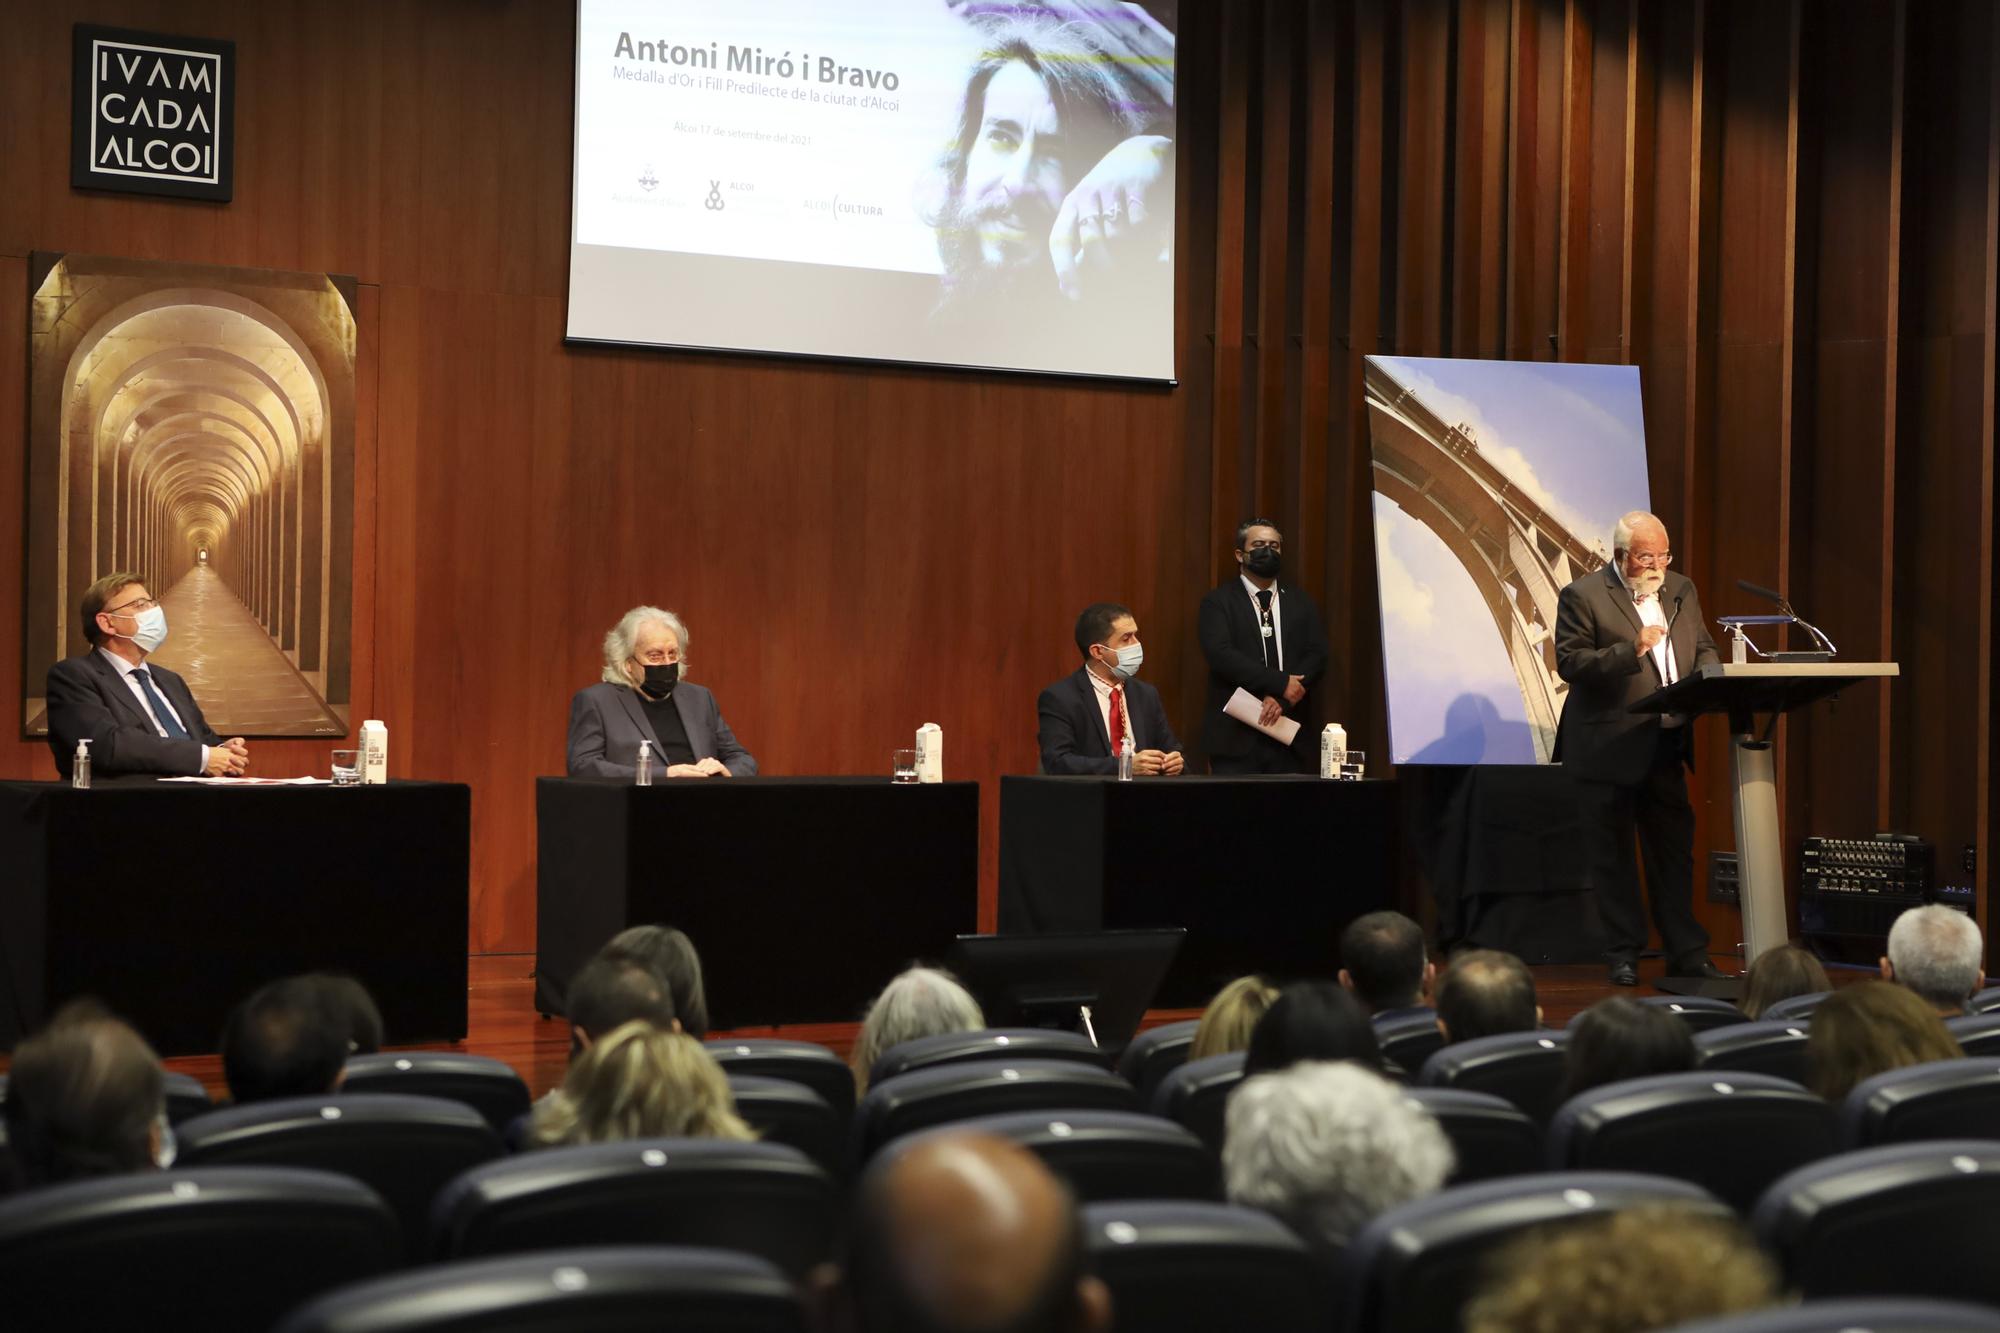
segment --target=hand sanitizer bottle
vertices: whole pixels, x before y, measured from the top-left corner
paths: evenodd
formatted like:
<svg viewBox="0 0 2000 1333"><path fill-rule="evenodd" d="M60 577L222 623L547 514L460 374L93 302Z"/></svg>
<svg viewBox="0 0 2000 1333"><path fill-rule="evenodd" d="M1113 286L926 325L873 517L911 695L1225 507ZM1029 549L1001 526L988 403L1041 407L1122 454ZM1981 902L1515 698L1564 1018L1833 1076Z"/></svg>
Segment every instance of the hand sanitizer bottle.
<svg viewBox="0 0 2000 1333"><path fill-rule="evenodd" d="M649 740L641 739L636 764L636 785L645 786L652 786L652 759Z"/></svg>
<svg viewBox="0 0 2000 1333"><path fill-rule="evenodd" d="M1130 738L1121 738L1118 752L1117 775L1119 781L1132 781L1134 776L1134 756Z"/></svg>
<svg viewBox="0 0 2000 1333"><path fill-rule="evenodd" d="M92 742L88 739L80 739L73 761L72 778L72 786L77 789L89 789L91 785L91 762L88 747Z"/></svg>

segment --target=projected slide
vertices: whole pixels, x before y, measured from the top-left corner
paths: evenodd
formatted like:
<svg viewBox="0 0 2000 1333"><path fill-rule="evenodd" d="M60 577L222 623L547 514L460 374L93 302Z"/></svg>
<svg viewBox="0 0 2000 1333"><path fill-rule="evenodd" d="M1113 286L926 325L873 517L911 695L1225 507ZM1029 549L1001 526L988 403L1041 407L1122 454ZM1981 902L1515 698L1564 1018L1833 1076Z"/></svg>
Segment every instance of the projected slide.
<svg viewBox="0 0 2000 1333"><path fill-rule="evenodd" d="M1172 379L1176 128L1174 106L1176 2L887 0L844 6L823 0L579 0L569 337L576 340L756 351L1154 379Z"/></svg>
<svg viewBox="0 0 2000 1333"><path fill-rule="evenodd" d="M1373 504L1392 757L1397 764L1548 763L1567 686L1557 676L1553 638L1558 594L1571 580L1605 565L1613 526L1626 511L1650 508L1639 375L1634 366L1366 357L1365 382L1373 450Z"/></svg>

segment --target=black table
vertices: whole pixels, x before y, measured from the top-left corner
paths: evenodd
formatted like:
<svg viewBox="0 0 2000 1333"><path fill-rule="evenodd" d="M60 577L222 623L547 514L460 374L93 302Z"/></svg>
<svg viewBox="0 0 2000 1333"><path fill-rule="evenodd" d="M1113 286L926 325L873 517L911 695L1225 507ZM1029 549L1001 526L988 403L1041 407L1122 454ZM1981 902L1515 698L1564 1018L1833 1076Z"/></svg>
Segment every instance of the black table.
<svg viewBox="0 0 2000 1333"><path fill-rule="evenodd" d="M661 780L649 788L612 780L542 778L536 783L539 838L537 1005L545 1013L563 1013L568 980L613 935L630 924L664 922L685 930L700 951L712 1026L719 1028L858 1019L878 989L914 960L940 960L956 934L976 929L979 791L977 782L897 785L882 777Z"/></svg>
<svg viewBox="0 0 2000 1333"><path fill-rule="evenodd" d="M1155 1002L1164 1007L1203 1006L1223 982L1253 971L1279 979L1332 978L1338 969L1338 935L1348 922L1370 911L1398 906L1399 823L1393 781L1341 782L1309 777L1175 777L1120 782L1104 777L1019 777L1001 779L1000 926L1003 933L1184 926L1189 935Z"/></svg>
<svg viewBox="0 0 2000 1333"><path fill-rule="evenodd" d="M266 981L314 969L349 972L367 986L381 1010L392 1042L458 1040L467 1032L467 984L470 791L462 784L402 782L355 788L260 786L229 790L149 779L99 779L90 791L55 783L0 782L0 1046L10 1049L70 997L92 994L140 1030L162 1055L214 1052L228 1009Z"/></svg>

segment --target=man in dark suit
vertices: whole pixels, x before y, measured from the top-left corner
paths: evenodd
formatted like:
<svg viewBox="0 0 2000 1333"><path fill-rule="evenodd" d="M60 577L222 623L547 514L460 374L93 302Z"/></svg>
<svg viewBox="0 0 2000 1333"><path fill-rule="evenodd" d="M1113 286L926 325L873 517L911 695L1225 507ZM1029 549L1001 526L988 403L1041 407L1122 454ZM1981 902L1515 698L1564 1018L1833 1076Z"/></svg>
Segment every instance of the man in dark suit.
<svg viewBox="0 0 2000 1333"><path fill-rule="evenodd" d="M116 573L97 580L85 593L80 606L82 628L92 650L54 663L46 683L48 741L59 771L68 779L79 739L89 739L92 775L106 777L134 774L236 776L247 771L249 755L242 737L225 740L209 727L185 682L174 672L147 665L147 656L167 638L166 615L136 574Z"/></svg>
<svg viewBox="0 0 2000 1333"><path fill-rule="evenodd" d="M1261 701L1260 721L1268 727L1284 716L1303 723L1307 697L1328 666L1329 649L1319 609L1299 587L1279 584L1283 536L1265 519L1250 519L1238 527L1236 541L1237 572L1205 595L1199 608L1198 637L1210 670L1202 737L1214 774L1303 773L1317 770L1316 741L1302 729L1290 747L1223 713L1223 707L1239 687Z"/></svg>
<svg viewBox="0 0 2000 1333"><path fill-rule="evenodd" d="M1093 774L1116 775L1118 766L1111 738L1114 732L1131 743L1134 775L1176 775L1184 770L1181 746L1168 721L1156 689L1135 678L1144 657L1134 615L1125 606L1101 602L1086 609L1076 622L1075 641L1086 662L1075 673L1040 692L1038 740L1043 773L1055 775Z"/></svg>
<svg viewBox="0 0 2000 1333"><path fill-rule="evenodd" d="M1666 528L1654 515L1636 511L1620 519L1615 529L1613 559L1602 569L1574 580L1559 596L1555 640L1558 673L1570 688L1558 729L1556 757L1578 777L1595 810L1599 841L1594 875L1609 946L1610 980L1619 985L1637 985L1636 959L1647 940L1647 924L1633 857L1634 836L1638 840L1653 921L1660 931L1670 976L1721 977L1708 958L1708 937L1692 910L1694 816L1682 769L1692 764L1691 733L1685 717L1632 713L1630 706L1690 671L1719 659L1691 581L1667 569L1672 560Z"/></svg>
<svg viewBox="0 0 2000 1333"><path fill-rule="evenodd" d="M567 746L568 775L634 779L641 740L648 742L655 776L669 778L756 776L758 763L729 728L711 691L683 679L687 658L687 629L673 612L644 606L629 611L605 638L603 679L573 696Z"/></svg>

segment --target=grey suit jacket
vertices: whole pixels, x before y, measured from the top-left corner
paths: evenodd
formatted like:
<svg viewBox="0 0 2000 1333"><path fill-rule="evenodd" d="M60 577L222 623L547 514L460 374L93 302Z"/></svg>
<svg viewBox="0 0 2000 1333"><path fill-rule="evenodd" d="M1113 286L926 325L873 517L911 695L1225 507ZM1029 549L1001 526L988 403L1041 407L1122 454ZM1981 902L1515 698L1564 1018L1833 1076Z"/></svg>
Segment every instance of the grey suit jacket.
<svg viewBox="0 0 2000 1333"><path fill-rule="evenodd" d="M147 663L156 689L165 697L189 734L189 740L163 739L113 665L94 647L83 654L58 661L49 670L46 682L48 741L60 774L69 779L78 738L90 738L93 776L110 777L128 774L193 775L202 772L202 746L219 746L224 739L209 727L184 680L175 673Z"/></svg>
<svg viewBox="0 0 2000 1333"><path fill-rule="evenodd" d="M1651 764L1660 723L1656 716L1629 712L1630 705L1657 691L1664 684L1651 654L1639 655L1635 643L1643 624L1631 595L1613 566L1576 578L1559 596L1555 640L1558 673L1570 687L1559 724L1555 757L1586 780L1631 784L1642 781ZM1661 606L1672 621L1670 639L1679 676L1720 660L1692 582L1668 570L1660 590ZM1691 750L1684 750L1683 761L1692 762ZM1684 748L1689 728L1681 729Z"/></svg>
<svg viewBox="0 0 2000 1333"><path fill-rule="evenodd" d="M656 759L655 774L664 774L665 762L658 738L645 714L636 689L601 681L578 692L573 698L568 732L567 769L571 777L593 776L631 779L636 773L636 758L641 738L650 742ZM715 757L735 776L755 776L758 770L756 759L742 747L722 718L713 694L700 685L682 681L670 695L696 758Z"/></svg>

